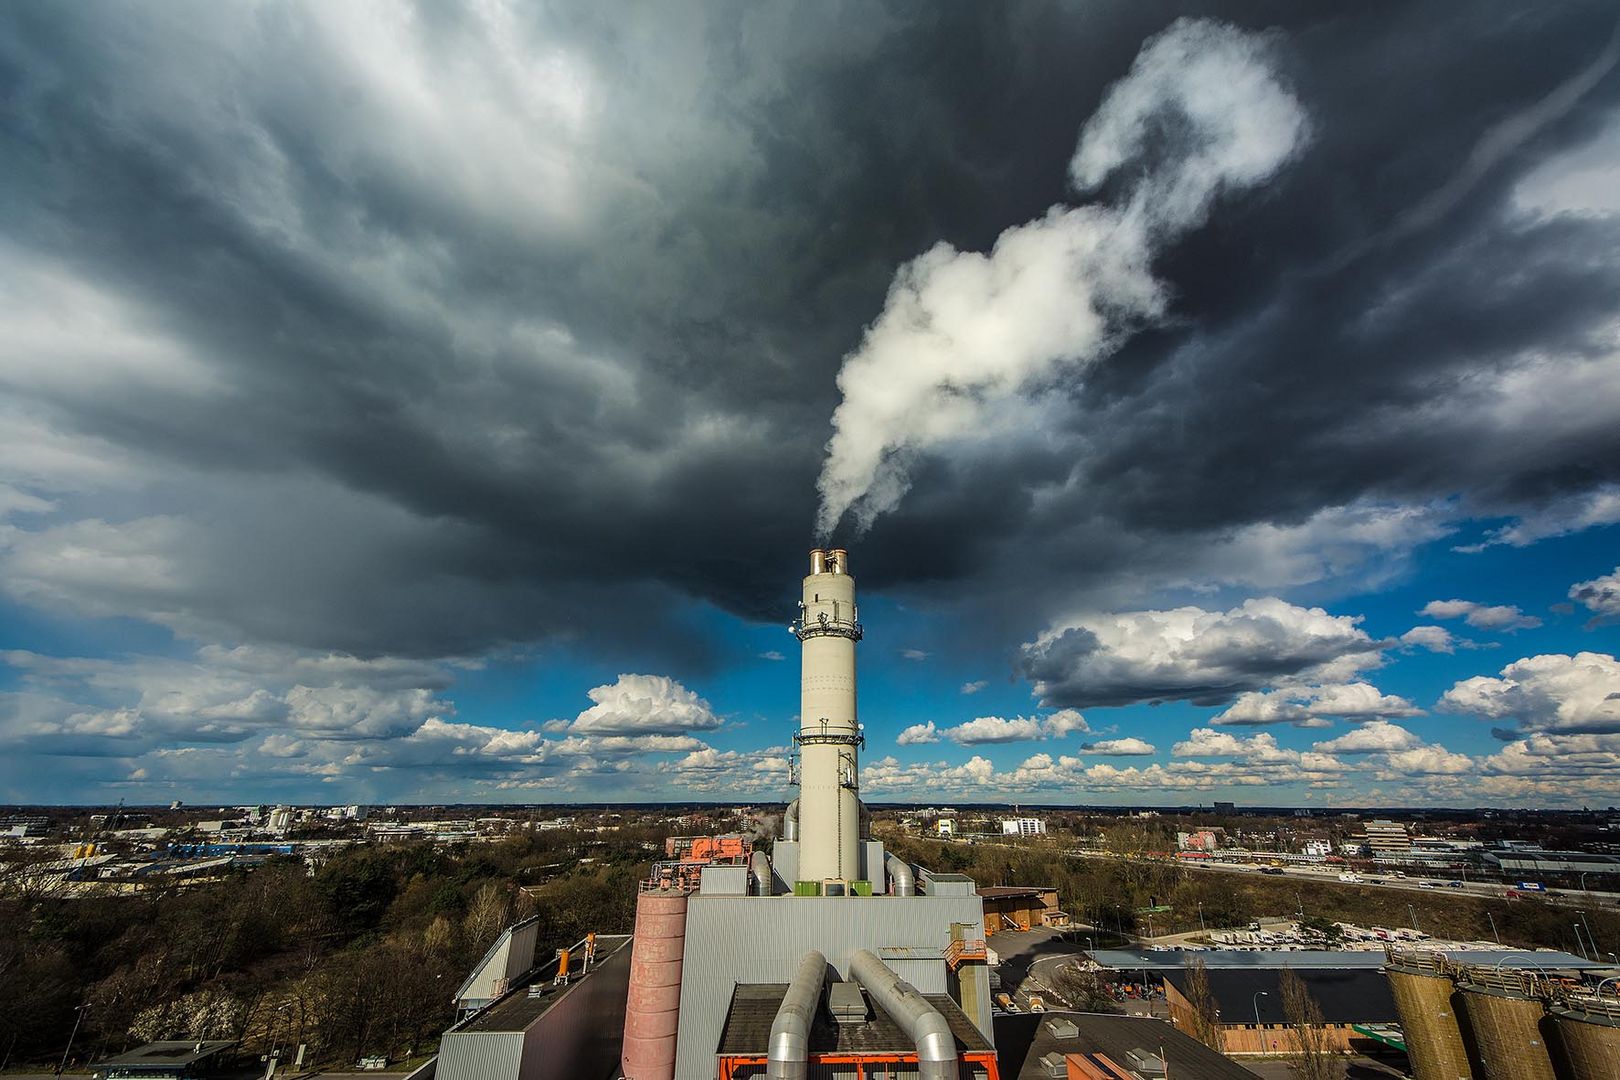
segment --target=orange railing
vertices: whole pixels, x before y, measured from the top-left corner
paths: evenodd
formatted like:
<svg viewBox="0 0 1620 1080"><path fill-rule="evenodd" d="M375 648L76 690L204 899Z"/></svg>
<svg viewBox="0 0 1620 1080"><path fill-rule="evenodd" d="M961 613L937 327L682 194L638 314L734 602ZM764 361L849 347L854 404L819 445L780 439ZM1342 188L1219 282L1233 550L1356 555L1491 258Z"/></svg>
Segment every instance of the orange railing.
<svg viewBox="0 0 1620 1080"><path fill-rule="evenodd" d="M953 940L945 953L945 958L950 969L955 970L961 962L973 960L982 961L987 960L987 951L986 942L982 939L971 939L969 940Z"/></svg>

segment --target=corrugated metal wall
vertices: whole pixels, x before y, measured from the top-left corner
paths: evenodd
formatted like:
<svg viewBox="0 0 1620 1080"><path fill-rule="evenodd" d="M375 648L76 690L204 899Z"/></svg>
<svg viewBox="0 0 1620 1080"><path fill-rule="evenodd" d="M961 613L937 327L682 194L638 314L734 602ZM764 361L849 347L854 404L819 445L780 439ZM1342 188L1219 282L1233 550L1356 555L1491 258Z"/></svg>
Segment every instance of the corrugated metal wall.
<svg viewBox="0 0 1620 1080"><path fill-rule="evenodd" d="M451 1032L445 1034L441 1041L435 1080L518 1080L524 1051L524 1037L522 1032Z"/></svg>

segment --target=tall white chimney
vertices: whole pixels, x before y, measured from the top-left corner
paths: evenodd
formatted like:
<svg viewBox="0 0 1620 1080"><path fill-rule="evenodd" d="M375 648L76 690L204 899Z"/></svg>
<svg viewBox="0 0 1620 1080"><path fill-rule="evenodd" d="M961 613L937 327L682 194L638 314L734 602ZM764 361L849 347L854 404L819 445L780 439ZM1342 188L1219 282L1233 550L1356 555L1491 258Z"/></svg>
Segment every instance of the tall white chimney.
<svg viewBox="0 0 1620 1080"><path fill-rule="evenodd" d="M800 729L796 738L801 758L799 808L799 880L821 883L829 879L851 880L859 878L860 820L858 752L863 740L856 717L855 646L862 636L846 550L815 550L810 553L810 574L804 578L800 616L792 628L801 642L802 659Z"/></svg>

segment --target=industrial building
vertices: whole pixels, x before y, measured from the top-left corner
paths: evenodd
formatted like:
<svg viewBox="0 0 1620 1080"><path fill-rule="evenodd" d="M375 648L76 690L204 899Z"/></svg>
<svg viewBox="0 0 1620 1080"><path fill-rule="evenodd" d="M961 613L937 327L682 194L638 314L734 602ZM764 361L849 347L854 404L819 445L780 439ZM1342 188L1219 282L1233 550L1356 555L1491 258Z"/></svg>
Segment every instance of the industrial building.
<svg viewBox="0 0 1620 1080"><path fill-rule="evenodd" d="M1603 888L1613 888L1615 879L1620 876L1620 859L1612 855L1570 851L1551 851L1527 846L1484 851L1482 858L1486 869L1495 871L1509 878L1526 878L1538 880L1551 877L1566 878L1581 882L1583 874L1593 884Z"/></svg>
<svg viewBox="0 0 1620 1080"><path fill-rule="evenodd" d="M993 886L979 888L978 893L982 901L985 932L987 936L1003 930L1026 930L1043 927L1062 927L1068 925L1068 914L1060 910L1057 889L1050 887Z"/></svg>
<svg viewBox="0 0 1620 1080"><path fill-rule="evenodd" d="M1122 1077L1162 1080L1254 1080L1255 1074L1187 1034L1156 1019L1092 1013L1055 1012L1043 1014L1021 1014L999 1017L995 1024L1005 1080L1118 1080Z"/></svg>
<svg viewBox="0 0 1620 1080"><path fill-rule="evenodd" d="M1003 835L1012 836L1037 836L1046 834L1046 824L1043 819L1031 817L1001 819L1001 830Z"/></svg>
<svg viewBox="0 0 1620 1080"><path fill-rule="evenodd" d="M539 965L534 965L535 923L530 919L505 931L457 992L457 1006L465 1015L442 1037L433 1080L572 1080L610 1075L619 1053L618 1033L623 1022L630 966L629 935L590 937Z"/></svg>
<svg viewBox="0 0 1620 1080"><path fill-rule="evenodd" d="M1216 1003L1225 1051L1232 1054L1284 1054L1298 1051L1297 1038L1283 1012L1281 986L1284 971L1293 971L1321 1006L1327 1047L1336 1051L1370 1052L1379 1049L1375 1041L1355 1028L1391 1024L1397 1020L1396 1007L1383 973L1375 968L1315 967L1283 967L1219 968L1206 971L1210 993ZM1193 1030L1196 1010L1187 998L1188 970L1178 969L1164 973L1165 994L1173 1020L1184 1030Z"/></svg>
<svg viewBox="0 0 1620 1080"><path fill-rule="evenodd" d="M864 635L845 550L813 550L793 631L802 645L801 704L796 746L798 794L784 813L783 833L771 849L683 858L656 868L639 896L620 1065L627 1080L710 1080L714 1078L913 1075L924 1080L998 1080L981 899L971 879L908 865L870 837L868 813L859 798L859 754L865 740L856 716L855 648Z"/></svg>
<svg viewBox="0 0 1620 1080"><path fill-rule="evenodd" d="M1620 1075L1620 995L1602 992L1615 986L1612 979L1589 986L1567 971L1522 961L1516 966L1463 963L1437 952L1389 949L1385 969L1400 1017L1403 1039L1415 1080L1613 1080Z"/></svg>
<svg viewBox="0 0 1620 1080"><path fill-rule="evenodd" d="M92 1069L106 1080L207 1080L214 1077L234 1074L239 1068L237 1049L239 1044L233 1040L166 1040L148 1043L94 1063Z"/></svg>

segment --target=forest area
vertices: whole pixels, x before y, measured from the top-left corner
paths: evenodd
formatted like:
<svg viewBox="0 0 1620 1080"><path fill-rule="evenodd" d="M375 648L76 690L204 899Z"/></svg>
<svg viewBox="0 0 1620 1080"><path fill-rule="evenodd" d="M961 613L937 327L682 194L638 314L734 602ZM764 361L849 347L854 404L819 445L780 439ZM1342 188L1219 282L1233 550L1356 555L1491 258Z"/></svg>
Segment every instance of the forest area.
<svg viewBox="0 0 1620 1080"><path fill-rule="evenodd" d="M72 1058L85 1064L144 1041L168 1038L241 1040L246 1055L306 1043L315 1063L346 1067L371 1054L402 1062L434 1050L439 1035L453 1020L452 995L505 925L534 914L541 920L537 958L588 933L627 933L633 925L636 887L664 833L651 825L623 828L605 846L591 837L590 860L581 860L586 837L567 830L513 836L498 842L439 849L427 843L354 846L338 852L312 872L299 858L285 858L208 883L122 896L0 895L0 1066L58 1062L80 1006L84 1006Z"/></svg>

